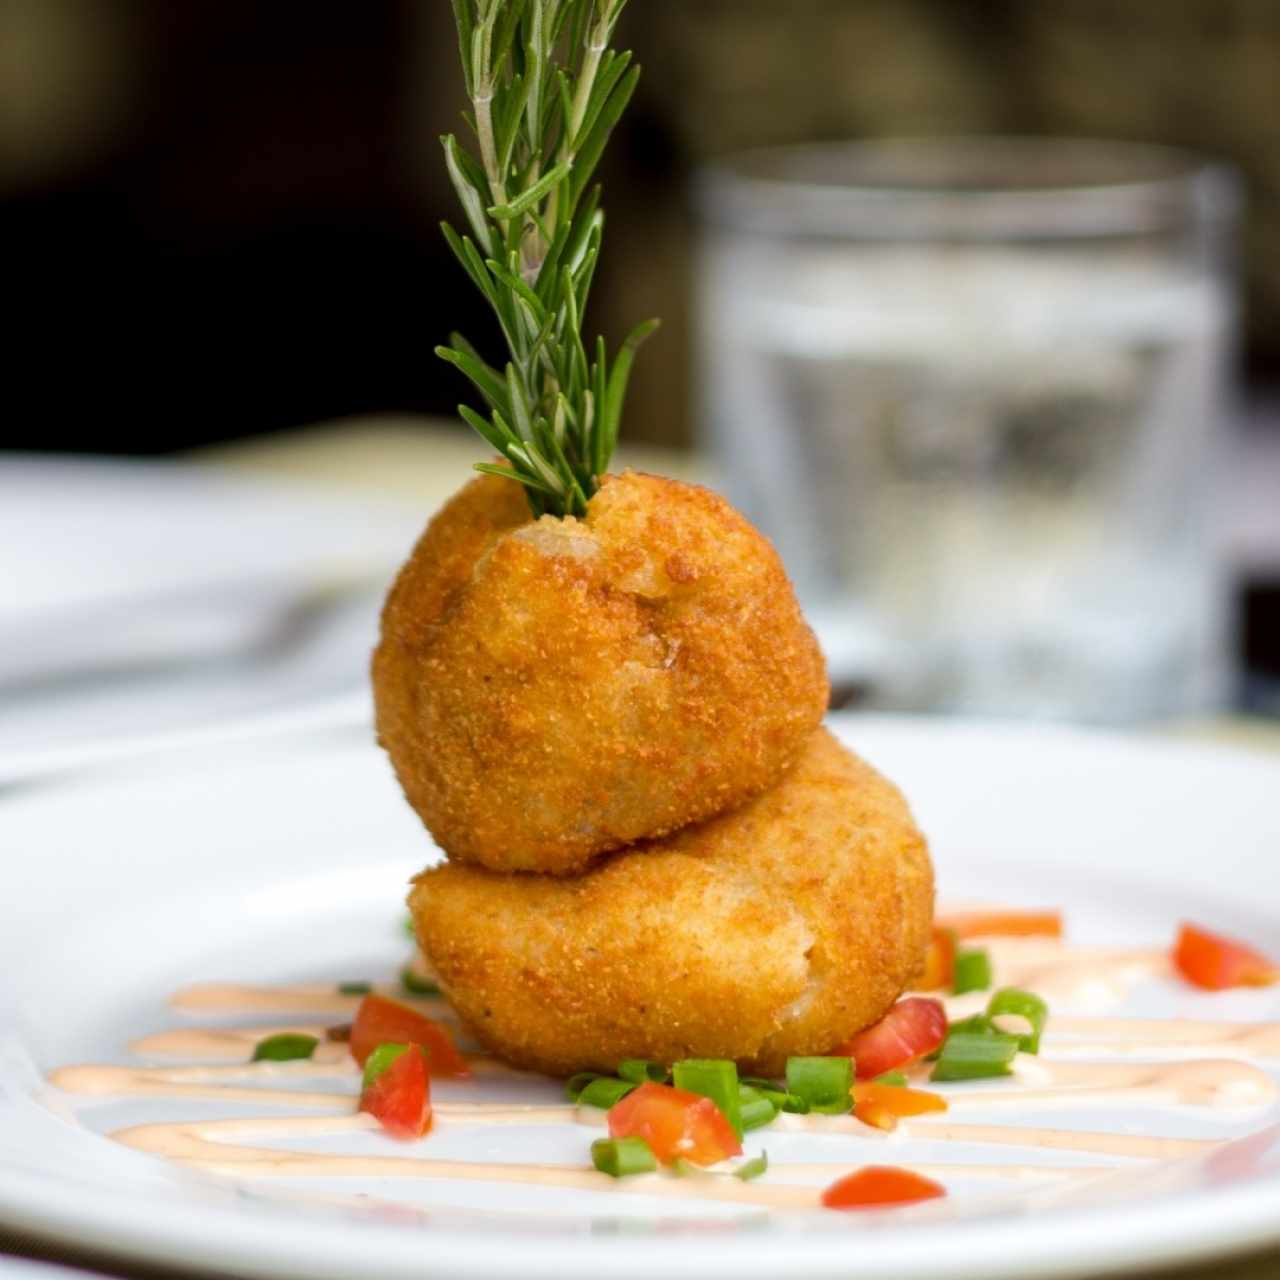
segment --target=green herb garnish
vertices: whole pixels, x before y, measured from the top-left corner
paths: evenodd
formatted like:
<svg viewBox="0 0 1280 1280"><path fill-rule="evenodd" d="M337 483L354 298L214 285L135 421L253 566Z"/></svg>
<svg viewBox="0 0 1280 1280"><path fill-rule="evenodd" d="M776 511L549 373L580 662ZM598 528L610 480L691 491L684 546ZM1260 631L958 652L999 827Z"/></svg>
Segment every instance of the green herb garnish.
<svg viewBox="0 0 1280 1280"><path fill-rule="evenodd" d="M740 1140L744 1131L736 1064L732 1060L689 1059L674 1063L672 1071L674 1086L710 1098L722 1112Z"/></svg>
<svg viewBox="0 0 1280 1280"><path fill-rule="evenodd" d="M606 470L617 439L634 354L658 322L638 325L611 360L602 337L589 353L582 339L583 320L604 234L599 188L589 184L612 132L632 97L640 74L629 54L608 47L626 0L452 0L471 112L466 118L478 144L478 157L450 134L442 139L448 173L461 202L470 234L460 235L446 223L443 232L454 254L496 315L508 352L502 368L491 364L459 333L436 353L466 375L485 402L487 416L461 405L459 414L509 465L476 464L478 470L513 478L524 486L533 514L581 515Z"/></svg>
<svg viewBox="0 0 1280 1280"><path fill-rule="evenodd" d="M350 981L339 983L337 989L339 994L346 996L361 996L370 994L374 988L371 983L363 981Z"/></svg>
<svg viewBox="0 0 1280 1280"><path fill-rule="evenodd" d="M996 1034L996 1029L985 1013L979 1013L949 1023L948 1038L956 1034L987 1035ZM945 1040L944 1045L925 1057L926 1062L933 1063L939 1060L945 1047Z"/></svg>
<svg viewBox="0 0 1280 1280"><path fill-rule="evenodd" d="M786 1066L787 1093L801 1099L811 1111L826 1114L845 1114L853 1108L851 1092L854 1081L853 1060L846 1056L827 1056L823 1057L793 1057L788 1059Z"/></svg>
<svg viewBox="0 0 1280 1280"><path fill-rule="evenodd" d="M742 1086L754 1089L769 1099L777 1110L798 1114L807 1114L810 1108L806 1100L788 1092L775 1081L756 1077L742 1077L740 1082Z"/></svg>
<svg viewBox="0 0 1280 1280"><path fill-rule="evenodd" d="M634 1083L613 1078L600 1076L590 1081L580 1091L577 1098L578 1105L591 1106L607 1110L625 1097L637 1087Z"/></svg>
<svg viewBox="0 0 1280 1280"><path fill-rule="evenodd" d="M619 1062L616 1073L620 1079L637 1084L648 1082L659 1083L666 1083L671 1075L665 1065L657 1062L635 1059Z"/></svg>
<svg viewBox="0 0 1280 1280"><path fill-rule="evenodd" d="M734 1176L743 1181L749 1181L761 1176L768 1170L768 1161L767 1152L762 1152L760 1156L751 1159L745 1162L734 1171Z"/></svg>
<svg viewBox="0 0 1280 1280"><path fill-rule="evenodd" d="M594 1168L615 1178L656 1171L658 1162L652 1150L643 1138L642 1137L602 1138L591 1143L591 1154Z"/></svg>
<svg viewBox="0 0 1280 1280"><path fill-rule="evenodd" d="M418 995L440 995L440 988L436 982L417 973L411 965L407 965L402 968L400 975L402 985L406 991Z"/></svg>
<svg viewBox="0 0 1280 1280"><path fill-rule="evenodd" d="M957 995L990 989L992 981L992 968L989 953L982 949L957 950L954 962L953 992Z"/></svg>
<svg viewBox="0 0 1280 1280"><path fill-rule="evenodd" d="M599 1072L586 1071L575 1074L566 1081L566 1095L570 1101L577 1102L583 1089L592 1082L603 1077Z"/></svg>
<svg viewBox="0 0 1280 1280"><path fill-rule="evenodd" d="M315 1036L298 1033L282 1033L265 1038L256 1044L251 1061L286 1061L312 1058L319 1041Z"/></svg>
<svg viewBox="0 0 1280 1280"><path fill-rule="evenodd" d="M1015 988L1005 988L994 993L988 1004L986 1015L990 1021L1001 1015L1014 1015L1026 1020L1030 1027L1030 1031L1018 1035L1020 1051L1038 1055L1041 1037L1048 1019L1048 1006L1042 998L1030 992Z"/></svg>
<svg viewBox="0 0 1280 1280"><path fill-rule="evenodd" d="M930 1077L933 1082L963 1081L1011 1075L1011 1065L1019 1049L1019 1037L994 1032L978 1033L953 1031L949 1035Z"/></svg>
<svg viewBox="0 0 1280 1280"><path fill-rule="evenodd" d="M948 1037L957 1034L987 1035L996 1034L996 1030L988 1017L985 1013L979 1013L950 1023L948 1030Z"/></svg>
<svg viewBox="0 0 1280 1280"><path fill-rule="evenodd" d="M385 1043L377 1046L366 1060L363 1072L362 1084L366 1089L371 1085L400 1057L412 1047L410 1045L397 1043Z"/></svg>
<svg viewBox="0 0 1280 1280"><path fill-rule="evenodd" d="M739 1111L744 1132L768 1125L775 1119L781 1107L781 1101L775 1102L773 1098L786 1096L768 1093L746 1085L739 1085Z"/></svg>
<svg viewBox="0 0 1280 1280"><path fill-rule="evenodd" d="M874 1083L898 1087L905 1087L910 1083L907 1074L900 1070L892 1070L875 1077Z"/></svg>

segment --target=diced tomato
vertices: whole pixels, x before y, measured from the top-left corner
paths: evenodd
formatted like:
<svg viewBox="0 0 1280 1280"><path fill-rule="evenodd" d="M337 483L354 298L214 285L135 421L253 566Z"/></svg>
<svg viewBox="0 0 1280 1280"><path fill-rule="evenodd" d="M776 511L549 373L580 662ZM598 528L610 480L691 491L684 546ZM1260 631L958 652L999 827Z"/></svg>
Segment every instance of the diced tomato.
<svg viewBox="0 0 1280 1280"><path fill-rule="evenodd" d="M856 1075L859 1080L871 1079L884 1073L907 1065L940 1047L947 1036L948 1024L946 1012L941 1000L923 997L910 997L895 1004L881 1021L858 1033L833 1052L854 1058Z"/></svg>
<svg viewBox="0 0 1280 1280"><path fill-rule="evenodd" d="M363 997L350 1032L350 1049L355 1060L363 1067L368 1057L380 1043L406 1043L419 1045L426 1052L433 1076L445 1078L467 1078L470 1074L469 1067L446 1031L437 1024L407 1006L377 994L371 994Z"/></svg>
<svg viewBox="0 0 1280 1280"><path fill-rule="evenodd" d="M1062 913L1056 910L1012 911L972 911L955 913L937 920L937 926L952 930L959 939L987 936L1039 936L1061 938L1063 931Z"/></svg>
<svg viewBox="0 0 1280 1280"><path fill-rule="evenodd" d="M1210 932L1192 924L1183 923L1173 951L1173 961L1179 972L1191 983L1207 990L1222 990L1242 986L1266 986L1280 981L1280 969L1261 953L1243 944Z"/></svg>
<svg viewBox="0 0 1280 1280"><path fill-rule="evenodd" d="M430 1127L432 1116L430 1093L430 1079L425 1052L419 1045L410 1044L376 1079L362 1089L358 1110L372 1114L392 1136L403 1139L414 1139L423 1136Z"/></svg>
<svg viewBox="0 0 1280 1280"><path fill-rule="evenodd" d="M878 1207L908 1204L946 1196L945 1188L936 1182L905 1169L888 1166L867 1166L837 1181L824 1191L821 1201L825 1207L839 1209Z"/></svg>
<svg viewBox="0 0 1280 1280"><path fill-rule="evenodd" d="M918 989L927 991L948 990L953 986L956 943L956 935L951 929L934 926L926 957L924 973Z"/></svg>
<svg viewBox="0 0 1280 1280"><path fill-rule="evenodd" d="M895 1129L899 1119L935 1112L947 1111L947 1102L939 1095L909 1088L868 1082L855 1084L853 1092L855 1116L864 1123L888 1131Z"/></svg>
<svg viewBox="0 0 1280 1280"><path fill-rule="evenodd" d="M613 1106L607 1113L609 1132L612 1138L640 1137L646 1140L660 1163L669 1164L679 1157L703 1167L742 1153L742 1146L729 1121L710 1098L671 1086L646 1082Z"/></svg>

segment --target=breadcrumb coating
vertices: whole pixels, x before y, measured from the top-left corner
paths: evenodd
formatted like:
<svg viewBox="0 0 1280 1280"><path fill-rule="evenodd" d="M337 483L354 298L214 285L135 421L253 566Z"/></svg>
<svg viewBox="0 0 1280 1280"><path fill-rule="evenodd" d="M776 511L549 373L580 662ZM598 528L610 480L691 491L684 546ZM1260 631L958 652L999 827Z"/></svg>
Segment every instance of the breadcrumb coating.
<svg viewBox="0 0 1280 1280"><path fill-rule="evenodd" d="M724 500L698 486L631 472L605 478L584 519L531 518L518 485L487 475L470 482L431 522L389 595L372 668L378 732L410 803L450 858L500 871L579 872L598 855L730 810L777 781L794 762L826 710L828 685L820 651L773 546Z"/></svg>
<svg viewBox="0 0 1280 1280"><path fill-rule="evenodd" d="M584 1069L610 1071L625 1057L671 1062L689 1056L733 1058L745 1069L778 1075L791 1054L821 1054L878 1019L921 969L933 912L933 875L926 844L897 788L821 729L810 736L799 763L780 783L736 811L616 856L577 876L500 875L450 862L417 876L409 901L420 943L453 1006L487 1048L517 1066L561 1075Z"/></svg>

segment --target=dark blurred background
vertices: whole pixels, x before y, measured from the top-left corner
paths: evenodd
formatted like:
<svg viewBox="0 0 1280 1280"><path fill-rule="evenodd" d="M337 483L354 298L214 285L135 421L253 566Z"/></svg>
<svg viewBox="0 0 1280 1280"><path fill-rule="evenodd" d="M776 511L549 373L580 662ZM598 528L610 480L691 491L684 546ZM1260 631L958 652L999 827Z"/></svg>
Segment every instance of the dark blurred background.
<svg viewBox="0 0 1280 1280"><path fill-rule="evenodd" d="M6 364L2 444L26 449L161 453L369 410L450 412L462 388L429 353L451 326L484 335L487 319L443 248L436 223L454 212L435 137L456 123L462 96L448 3L432 0L0 0L0 239L11 328ZM687 173L707 156L745 146L798 139L990 132L1074 134L1178 143L1231 159L1247 177L1245 370L1253 393L1280 381L1280 4L1273 0L716 0L633 0L622 35L646 67L641 92L607 164L610 247L597 288L596 323L613 335L638 316L664 315L665 335L648 349L628 418L631 438L680 444L690 438Z"/></svg>

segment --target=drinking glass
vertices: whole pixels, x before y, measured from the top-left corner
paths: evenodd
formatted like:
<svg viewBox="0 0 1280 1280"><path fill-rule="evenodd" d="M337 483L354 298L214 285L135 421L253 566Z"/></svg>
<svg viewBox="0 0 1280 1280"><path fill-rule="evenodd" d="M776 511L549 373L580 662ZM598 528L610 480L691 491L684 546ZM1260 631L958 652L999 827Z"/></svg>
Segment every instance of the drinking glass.
<svg viewBox="0 0 1280 1280"><path fill-rule="evenodd" d="M1231 172L1168 148L1062 139L960 139L815 146L748 153L703 174L698 191L703 227L698 255L699 426L729 497L776 542L824 644L837 690L863 693L870 706L1124 723L1206 709L1223 696L1227 621L1211 523L1216 437L1224 416L1235 322L1231 253L1238 190Z"/></svg>

